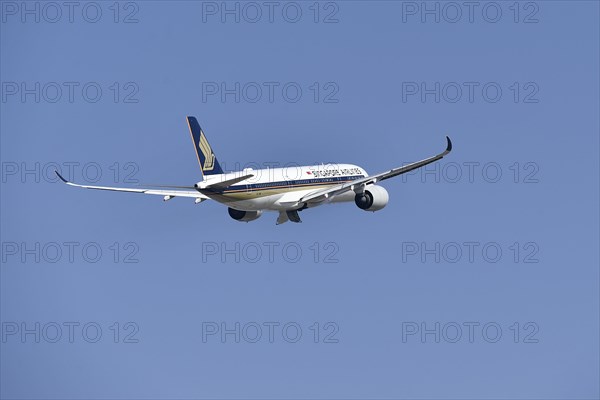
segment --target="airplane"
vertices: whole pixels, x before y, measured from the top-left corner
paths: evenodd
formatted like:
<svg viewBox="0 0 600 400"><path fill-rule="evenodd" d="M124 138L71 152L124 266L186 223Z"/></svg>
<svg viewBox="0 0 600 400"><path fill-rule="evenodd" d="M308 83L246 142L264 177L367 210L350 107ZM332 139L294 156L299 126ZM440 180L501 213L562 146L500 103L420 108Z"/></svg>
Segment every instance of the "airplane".
<svg viewBox="0 0 600 400"><path fill-rule="evenodd" d="M246 222L256 220L266 211L278 212L277 225L290 221L296 223L302 222L297 212L325 204L354 201L357 207L363 210L375 212L382 209L388 204L389 196L385 188L376 183L403 174L439 160L452 151L452 142L447 135L447 146L445 151L429 158L370 176L362 167L350 164L334 164L301 166L290 168L245 169L234 172L224 172L196 118L188 115L187 121L203 179L192 186L163 186L147 185L155 188L126 188L82 185L73 183L67 180L56 171L57 176L67 185L89 189L138 193L163 196L164 202L176 197L194 198L196 204L209 200L214 200L228 207L229 216L237 221Z"/></svg>

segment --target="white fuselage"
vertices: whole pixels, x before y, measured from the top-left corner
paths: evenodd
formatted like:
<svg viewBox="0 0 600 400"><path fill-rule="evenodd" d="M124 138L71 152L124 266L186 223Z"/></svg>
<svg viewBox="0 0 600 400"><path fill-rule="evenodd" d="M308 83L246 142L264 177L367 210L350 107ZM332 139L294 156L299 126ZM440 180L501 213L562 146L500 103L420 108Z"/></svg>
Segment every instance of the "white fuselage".
<svg viewBox="0 0 600 400"><path fill-rule="evenodd" d="M243 211L272 210L278 211L299 208L304 205L297 201L303 194L330 187L368 176L364 169L355 165L347 164L324 164L308 166L292 166L284 168L272 168L256 170L246 169L242 171L215 175L207 175L202 183L210 184L252 174L252 177L230 186L223 190L211 193L210 197L232 208ZM350 191L340 196L335 197L331 202L354 201L354 192Z"/></svg>

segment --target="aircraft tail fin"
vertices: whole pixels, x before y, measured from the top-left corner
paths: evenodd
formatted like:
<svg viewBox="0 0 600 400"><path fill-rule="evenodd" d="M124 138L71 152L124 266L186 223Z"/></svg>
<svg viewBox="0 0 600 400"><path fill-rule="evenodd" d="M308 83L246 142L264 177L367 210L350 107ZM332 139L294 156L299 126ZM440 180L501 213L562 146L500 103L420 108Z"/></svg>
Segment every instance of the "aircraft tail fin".
<svg viewBox="0 0 600 400"><path fill-rule="evenodd" d="M201 171L202 171L203 175L211 175L222 174L224 173L217 159L196 118L192 116L188 116L187 119L189 129L194 145Z"/></svg>

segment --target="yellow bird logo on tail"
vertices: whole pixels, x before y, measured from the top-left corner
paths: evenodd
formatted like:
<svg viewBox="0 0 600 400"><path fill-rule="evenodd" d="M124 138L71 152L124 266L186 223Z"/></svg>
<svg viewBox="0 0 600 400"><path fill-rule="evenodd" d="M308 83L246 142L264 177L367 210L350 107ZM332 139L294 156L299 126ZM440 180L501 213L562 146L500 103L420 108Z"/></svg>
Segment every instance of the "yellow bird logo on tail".
<svg viewBox="0 0 600 400"><path fill-rule="evenodd" d="M206 171L210 171L214 169L215 162L215 156L212 150L210 145L205 137L204 133L201 131L200 139L198 146L204 157L204 162L202 170Z"/></svg>

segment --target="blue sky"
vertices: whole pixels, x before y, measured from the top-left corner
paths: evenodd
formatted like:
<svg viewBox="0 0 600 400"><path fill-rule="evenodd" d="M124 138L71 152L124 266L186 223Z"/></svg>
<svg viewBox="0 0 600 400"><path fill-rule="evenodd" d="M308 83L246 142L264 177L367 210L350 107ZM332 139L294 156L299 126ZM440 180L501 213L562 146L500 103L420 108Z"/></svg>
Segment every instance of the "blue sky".
<svg viewBox="0 0 600 400"><path fill-rule="evenodd" d="M72 7L1 1L1 234L2 238L0 396L8 398L599 398L599 229L599 47L598 2L476 2L471 10L461 3L365 1L273 3L272 10L262 3L159 1L77 3ZM378 213L365 213L351 203L302 211L303 223L275 226L275 213L244 225L229 218L225 207L209 201L196 206L192 200L78 190L57 183L52 173L55 167L77 182L125 186L146 183L189 185L201 179L184 116L196 115L224 168L330 162L359 164L372 174L442 151L447 134L453 139L454 152L425 171L384 182L391 202Z"/></svg>

